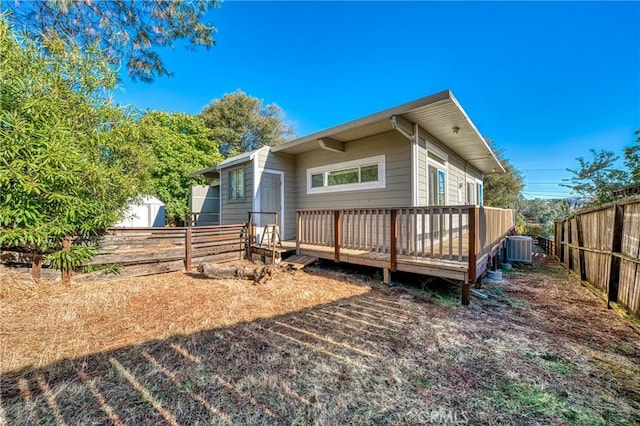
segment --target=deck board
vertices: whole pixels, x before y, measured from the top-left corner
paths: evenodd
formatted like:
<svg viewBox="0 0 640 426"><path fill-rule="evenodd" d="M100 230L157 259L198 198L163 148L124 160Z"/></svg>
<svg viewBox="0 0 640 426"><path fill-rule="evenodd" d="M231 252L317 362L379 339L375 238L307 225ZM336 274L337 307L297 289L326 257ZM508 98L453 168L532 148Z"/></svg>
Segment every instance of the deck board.
<svg viewBox="0 0 640 426"><path fill-rule="evenodd" d="M400 271L460 280L466 280L468 273L468 263L445 259L437 259L397 254L396 270ZM390 263L390 255L387 253L353 249L341 248L340 253L340 262L383 268L388 268ZM333 260L335 252L333 247L307 244L300 244L300 254L309 256L313 256L324 259ZM283 242L283 246L295 245L295 242Z"/></svg>

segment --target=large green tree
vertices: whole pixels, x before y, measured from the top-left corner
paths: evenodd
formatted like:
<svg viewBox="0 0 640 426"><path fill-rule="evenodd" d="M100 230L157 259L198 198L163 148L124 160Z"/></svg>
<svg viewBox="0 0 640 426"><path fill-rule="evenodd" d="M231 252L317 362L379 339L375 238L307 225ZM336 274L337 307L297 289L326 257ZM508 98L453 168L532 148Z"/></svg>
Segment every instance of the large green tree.
<svg viewBox="0 0 640 426"><path fill-rule="evenodd" d="M571 189L573 193L585 201L587 205L596 205L606 203L614 200L613 191L625 186L629 183L629 174L623 170L618 169L615 164L619 157L611 151L605 150L598 151L591 149L592 160L588 160L583 157L576 157L580 167L576 169L566 169L571 173L571 177L567 179L563 179L566 183L560 185Z"/></svg>
<svg viewBox="0 0 640 426"><path fill-rule="evenodd" d="M208 10L219 5L219 1L211 0L172 1L168 0L129 0L107 1L81 0L0 0L0 11L5 10L11 12L8 16L15 26L29 31L33 36L42 37L56 36L71 40L84 48L98 42L107 59L113 64L126 67L131 78L149 82L157 76L170 75L157 51L161 48L173 48L176 41L182 41L190 48L201 46L208 48L215 44L213 37L216 28L211 24L204 21L205 15Z"/></svg>
<svg viewBox="0 0 640 426"><path fill-rule="evenodd" d="M213 101L202 110L201 115L207 125L212 131L212 136L218 143L222 154L226 157L265 146L273 146L281 143L294 135L293 129L285 121L284 112L278 105L274 103L263 106L262 101L246 94L242 91L238 90Z"/></svg>
<svg viewBox="0 0 640 426"><path fill-rule="evenodd" d="M196 170L208 167L220 162L222 158L214 141L211 136L211 131L205 124L201 117L182 113L171 113L160 111L150 111L143 115L137 122L136 134L132 138L149 147L153 151L154 163L153 172L147 186L147 192L152 193L165 203L166 218L169 223L178 224L188 212L188 203L189 189L192 185L203 182L188 175Z"/></svg>
<svg viewBox="0 0 640 426"><path fill-rule="evenodd" d="M514 208L521 196L521 193L524 187L522 174L518 169L514 167L504 154L504 150L500 148L491 140L487 138L487 141L503 167L507 173L491 174L484 177L484 204L491 207L510 208Z"/></svg>
<svg viewBox="0 0 640 426"><path fill-rule="evenodd" d="M76 266L89 254L85 247L60 248L73 236L94 236L121 218L129 199L138 195L148 169L144 159L152 157L145 147L126 137L129 127L133 125L126 112L110 103L108 94L116 82L116 75L97 48L69 44L53 36L37 41L15 34L5 19L0 14L0 245L19 247L37 253L50 252L49 259L55 266L66 269Z"/></svg>
<svg viewBox="0 0 640 426"><path fill-rule="evenodd" d="M624 149L624 164L628 169L630 174L630 178L632 182L636 184L640 184L640 130L636 130L634 135L637 135L636 144L633 145Z"/></svg>

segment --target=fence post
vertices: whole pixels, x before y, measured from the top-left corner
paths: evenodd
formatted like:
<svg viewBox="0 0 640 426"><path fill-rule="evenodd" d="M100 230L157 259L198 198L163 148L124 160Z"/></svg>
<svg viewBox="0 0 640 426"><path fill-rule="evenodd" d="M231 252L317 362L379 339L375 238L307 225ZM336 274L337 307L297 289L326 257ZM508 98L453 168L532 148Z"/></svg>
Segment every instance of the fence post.
<svg viewBox="0 0 640 426"><path fill-rule="evenodd" d="M574 264L574 260L573 246L572 248L573 242L573 236L571 218L567 219L567 248L568 246L567 265L569 270L573 270Z"/></svg>
<svg viewBox="0 0 640 426"><path fill-rule="evenodd" d="M185 234L185 268L186 272L191 272L192 256L192 229L187 227Z"/></svg>
<svg viewBox="0 0 640 426"><path fill-rule="evenodd" d="M582 220L580 215L576 215L576 229L578 249L578 264L580 275L581 282L587 280L585 260L585 251L583 250L584 246L584 242L582 224Z"/></svg>
<svg viewBox="0 0 640 426"><path fill-rule="evenodd" d="M32 264L31 275L33 279L39 279L41 278L42 266L42 262L43 256L39 253L35 253L33 256L32 260Z"/></svg>
<svg viewBox="0 0 640 426"><path fill-rule="evenodd" d="M397 231L397 210L393 208L390 212L390 238L389 242L390 246L389 248L390 252L390 268L389 268L392 272L396 272L397 256L397 242L398 238Z"/></svg>
<svg viewBox="0 0 640 426"><path fill-rule="evenodd" d="M558 220L554 221L554 241L555 249L553 254L561 260L560 257L560 251L561 244L559 238L562 234L559 234L560 227L559 225L563 222L559 222Z"/></svg>
<svg viewBox="0 0 640 426"><path fill-rule="evenodd" d="M340 248L341 234L340 211L335 209L334 214L334 258L335 262L340 262Z"/></svg>
<svg viewBox="0 0 640 426"><path fill-rule="evenodd" d="M622 249L622 239L624 219L624 215L623 206L619 205L614 205L614 220L612 236L612 242L610 264L610 273L608 283L607 307L611 309L611 302L617 302L618 298L619 281L621 261L621 258L615 255L621 253Z"/></svg>
<svg viewBox="0 0 640 426"><path fill-rule="evenodd" d="M65 267L61 267L61 275L62 283L66 285L70 284L71 282L71 270ZM71 246L71 237L68 236L64 238L62 245L62 251L69 251Z"/></svg>

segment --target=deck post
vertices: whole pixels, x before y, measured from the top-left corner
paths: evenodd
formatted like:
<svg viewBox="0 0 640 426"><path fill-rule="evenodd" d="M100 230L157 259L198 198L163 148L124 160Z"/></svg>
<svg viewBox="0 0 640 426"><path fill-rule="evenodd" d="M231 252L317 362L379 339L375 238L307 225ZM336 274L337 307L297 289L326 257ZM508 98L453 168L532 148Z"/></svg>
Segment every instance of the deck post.
<svg viewBox="0 0 640 426"><path fill-rule="evenodd" d="M396 272L397 254L397 238L398 240L397 231L397 214L398 212L395 208L390 211L390 265L390 271Z"/></svg>
<svg viewBox="0 0 640 426"><path fill-rule="evenodd" d="M340 210L334 210L334 262L340 262L340 247L341 235Z"/></svg>
<svg viewBox="0 0 640 426"><path fill-rule="evenodd" d="M390 277L390 272L389 268L383 268L383 283L389 285L391 280Z"/></svg>
<svg viewBox="0 0 640 426"><path fill-rule="evenodd" d="M470 300L470 284L476 282L477 278L476 274L477 270L477 257L478 225L478 220L479 214L478 207L474 206L469 208L468 212L469 218L469 232L468 236L469 240L468 249L468 278L462 287L462 295L461 299L463 305L468 305Z"/></svg>
<svg viewBox="0 0 640 426"><path fill-rule="evenodd" d="M614 220L612 236L612 244L610 262L610 272L607 285L608 289L607 300L607 307L611 309L611 302L617 302L618 298L619 283L621 259L617 254L622 253L622 240L624 216L623 206L619 205L614 205Z"/></svg>
<svg viewBox="0 0 640 426"><path fill-rule="evenodd" d="M296 221L297 225L296 234L296 254L300 256L300 252L301 238L302 238L301 233L302 229L301 222L301 212L297 210L296 215Z"/></svg>
<svg viewBox="0 0 640 426"><path fill-rule="evenodd" d="M191 272L192 256L192 229L187 227L185 234L185 272Z"/></svg>

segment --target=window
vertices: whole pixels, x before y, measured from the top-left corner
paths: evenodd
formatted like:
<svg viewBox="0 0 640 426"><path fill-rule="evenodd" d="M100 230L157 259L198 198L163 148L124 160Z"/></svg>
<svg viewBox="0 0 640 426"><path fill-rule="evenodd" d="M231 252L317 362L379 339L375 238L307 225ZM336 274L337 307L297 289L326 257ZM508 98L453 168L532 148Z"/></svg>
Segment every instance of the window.
<svg viewBox="0 0 640 426"><path fill-rule="evenodd" d="M433 165L429 165L428 169L429 189L429 196L428 201L430 206L442 205L446 205L446 172Z"/></svg>
<svg viewBox="0 0 640 426"><path fill-rule="evenodd" d="M481 181L476 179L476 180L467 180L466 201L467 205L483 205L483 185Z"/></svg>
<svg viewBox="0 0 640 426"><path fill-rule="evenodd" d="M448 159L446 153L440 151L429 145L427 148L427 160L428 198L427 198L429 206L443 205L447 205L447 175L448 168L447 163Z"/></svg>
<svg viewBox="0 0 640 426"><path fill-rule="evenodd" d="M233 200L244 199L244 169L240 168L228 172L229 181L228 190L228 199Z"/></svg>
<svg viewBox="0 0 640 426"><path fill-rule="evenodd" d="M474 182L470 182L468 181L467 183L466 200L467 205L474 205L476 204L475 191L475 186Z"/></svg>
<svg viewBox="0 0 640 426"><path fill-rule="evenodd" d="M385 188L385 155L377 156L312 168L307 170L307 194L333 192Z"/></svg>

